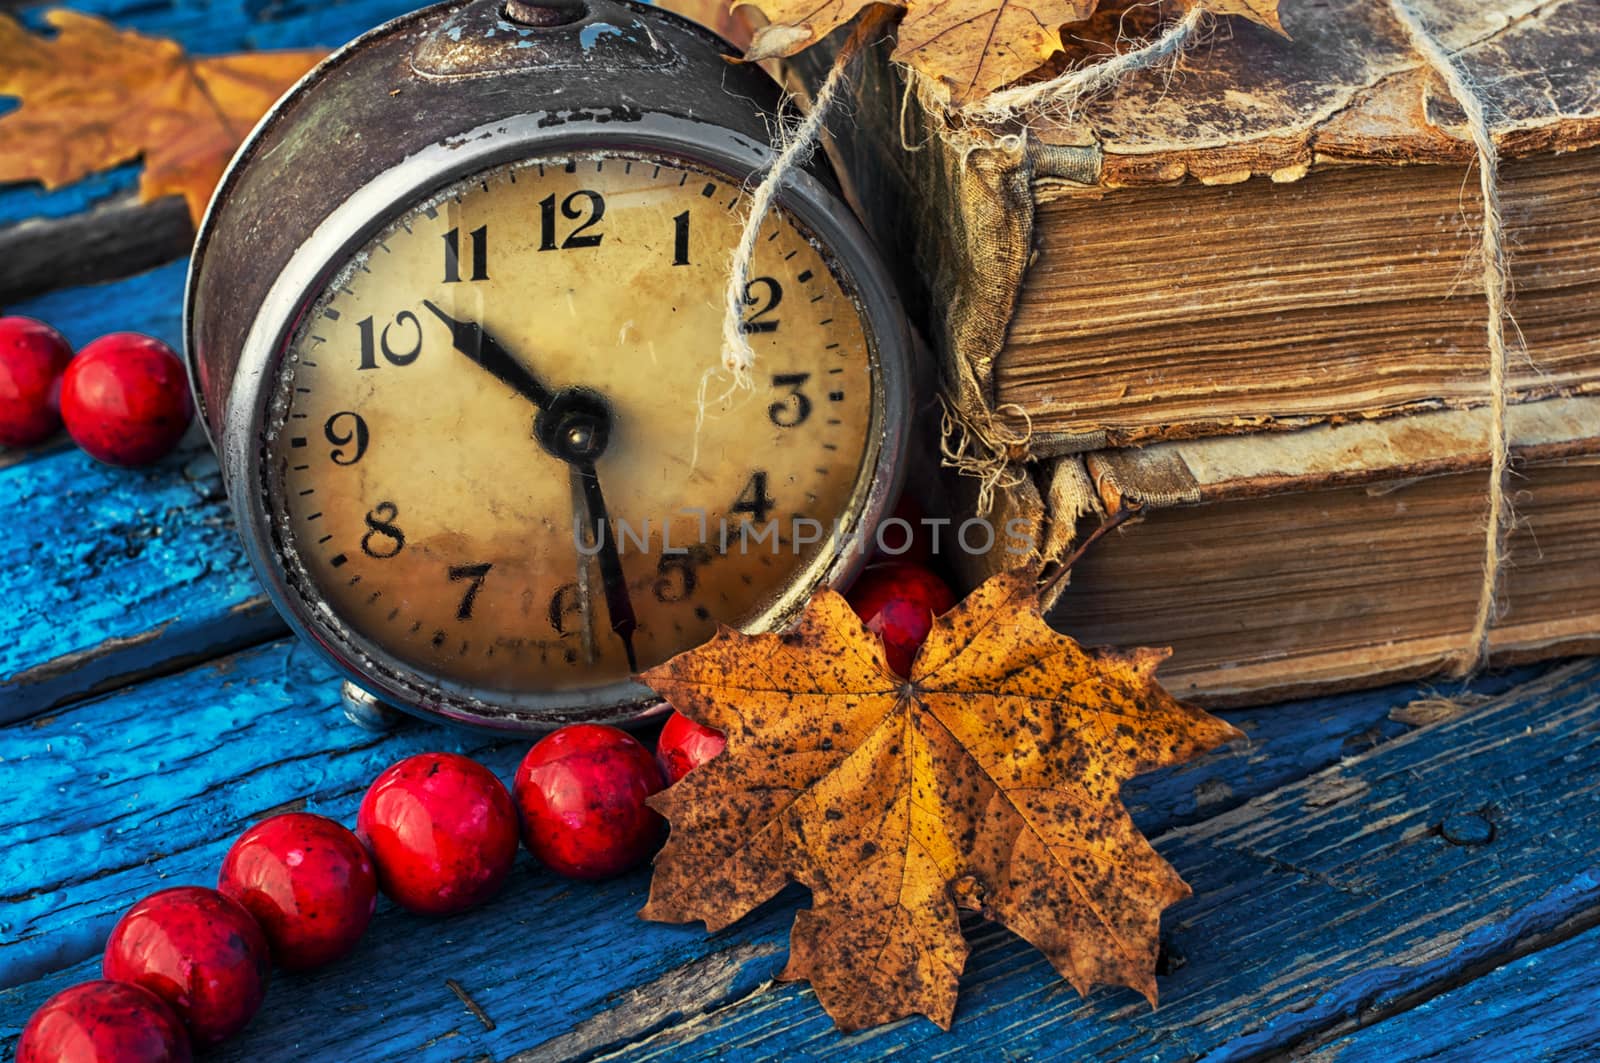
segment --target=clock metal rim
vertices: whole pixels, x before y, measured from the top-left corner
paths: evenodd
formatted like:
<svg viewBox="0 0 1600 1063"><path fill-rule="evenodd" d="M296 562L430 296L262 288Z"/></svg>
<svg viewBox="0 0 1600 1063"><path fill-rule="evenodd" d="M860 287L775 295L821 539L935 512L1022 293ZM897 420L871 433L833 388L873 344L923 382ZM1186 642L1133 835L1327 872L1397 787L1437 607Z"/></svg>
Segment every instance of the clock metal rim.
<svg viewBox="0 0 1600 1063"><path fill-rule="evenodd" d="M346 198L296 250L254 317L229 392L220 449L226 481L247 555L270 597L296 633L317 645L347 678L410 712L501 733L540 731L575 722L629 723L643 719L658 699L647 687L628 679L596 687L511 694L430 678L370 641L323 607L315 618L321 596L307 579L307 594L294 586L269 491L266 434L282 362L303 314L321 296L325 284L387 224L433 194L499 165L539 158L613 152L662 156L717 172L734 184L745 184L777 156L773 149L730 130L665 114L649 114L625 125L590 122L548 126L537 113L494 121L448 138L413 154ZM874 528L898 490L909 423L911 338L905 316L864 231L839 198L808 172L793 173L775 200L836 266L841 286L861 309L869 359L874 359L872 420L862 465L845 516L850 531ZM774 606L744 624L746 630L767 630L792 618L815 590L850 578L866 561L864 550L845 550L831 557L825 552L800 572Z"/></svg>

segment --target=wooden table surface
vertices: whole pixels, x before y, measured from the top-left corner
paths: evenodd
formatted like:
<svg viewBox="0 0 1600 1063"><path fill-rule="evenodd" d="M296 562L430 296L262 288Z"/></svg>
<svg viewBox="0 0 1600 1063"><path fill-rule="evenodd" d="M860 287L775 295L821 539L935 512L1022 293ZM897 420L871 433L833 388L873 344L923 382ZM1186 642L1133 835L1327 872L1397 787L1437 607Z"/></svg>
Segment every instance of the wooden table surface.
<svg viewBox="0 0 1600 1063"><path fill-rule="evenodd" d="M647 873L596 886L559 880L523 858L506 893L479 912L436 921L383 905L357 953L313 976L275 975L263 1010L245 1033L210 1057L229 1060L700 1058L1254 1059L1292 1052L1338 1060L1600 1058L1600 660L1578 660L1478 679L1473 707L1438 720L1404 708L1432 688L1400 688L1227 714L1250 738L1187 768L1140 778L1125 793L1137 821L1196 891L1166 915L1159 1011L1128 990L1101 989L1084 1001L1011 934L979 922L953 1031L917 1019L850 1036L836 1034L806 987L776 984L798 890L718 935L639 921ZM244 826L272 812L305 808L351 823L363 788L389 762L424 749L467 751L508 779L525 747L415 723L378 737L343 721L331 669L286 633L245 567L210 454L197 439L156 468L108 470L62 443L0 457L0 1049L7 1054L31 1011L55 990L99 974L99 950L118 915L137 898L166 885L212 883L223 852ZM131 199L137 172L129 166L51 194L32 186L0 187L0 309L52 321L78 345L109 330L140 329L177 346L188 224L175 200L141 208ZM84 0L76 6L207 52L340 43L407 8L402 0ZM42 8L19 7L35 26Z"/></svg>

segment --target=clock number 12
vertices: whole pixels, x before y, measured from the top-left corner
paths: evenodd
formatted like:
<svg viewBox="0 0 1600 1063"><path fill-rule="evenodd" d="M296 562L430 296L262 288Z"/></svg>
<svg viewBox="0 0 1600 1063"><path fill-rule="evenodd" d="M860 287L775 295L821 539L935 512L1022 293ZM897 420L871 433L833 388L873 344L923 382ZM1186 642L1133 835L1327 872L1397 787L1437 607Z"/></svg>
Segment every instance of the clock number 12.
<svg viewBox="0 0 1600 1063"><path fill-rule="evenodd" d="M561 202L560 211L567 220L582 222L558 243L557 238L557 198L553 193L540 201L540 251L596 247L600 245L604 234L586 232L602 220L607 206L601 193L590 190L579 190L570 194ZM587 212L580 202L587 199Z"/></svg>

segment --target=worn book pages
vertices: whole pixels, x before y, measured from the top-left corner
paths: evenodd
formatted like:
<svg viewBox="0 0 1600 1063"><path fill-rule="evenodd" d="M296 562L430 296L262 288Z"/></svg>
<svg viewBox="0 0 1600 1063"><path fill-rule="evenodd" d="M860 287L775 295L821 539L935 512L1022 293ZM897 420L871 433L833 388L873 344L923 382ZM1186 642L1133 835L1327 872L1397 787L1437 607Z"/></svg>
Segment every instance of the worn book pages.
<svg viewBox="0 0 1600 1063"><path fill-rule="evenodd" d="M1004 129L952 124L948 115L906 92L883 47L868 59L852 115L833 125L834 149L857 185L866 218L898 264L924 329L945 362L949 398L981 432L998 416L1006 431L989 433L992 454L1007 452L999 437L1028 427L1026 409L1006 409L995 379L1038 236L1036 201L1073 192L1115 197L1182 181L1224 185L1249 180L1294 181L1322 169L1446 165L1465 188L1472 151L1457 110L1409 48L1385 4L1361 0L1285 5L1282 14L1291 42L1243 20L1224 20L1211 38L1189 52L1176 70L1138 71L1074 117L1042 115ZM1412 7L1459 56L1492 105L1497 143L1508 158L1577 150L1600 142L1600 0L1417 0ZM1056 438L1046 429L1031 439L1025 457L1038 458L1091 445L1093 438ZM1179 256L1195 234L1173 225L1171 253ZM1461 203L1462 224L1471 227L1471 194ZM1123 5L1129 20L1146 8Z"/></svg>
<svg viewBox="0 0 1600 1063"><path fill-rule="evenodd" d="M1214 704L1246 704L1436 674L1457 658L1470 634L1481 573L1481 512L1489 416L1474 410L1419 415L1278 434L1189 441L1062 459L1085 465L1107 510L1140 505L1144 513L1082 559L1050 617L1056 626L1089 644L1173 646L1163 681L1178 694ZM1511 429L1517 444L1514 483L1519 523L1510 536L1490 651L1500 664L1600 649L1600 414L1600 397L1551 400L1512 408Z"/></svg>

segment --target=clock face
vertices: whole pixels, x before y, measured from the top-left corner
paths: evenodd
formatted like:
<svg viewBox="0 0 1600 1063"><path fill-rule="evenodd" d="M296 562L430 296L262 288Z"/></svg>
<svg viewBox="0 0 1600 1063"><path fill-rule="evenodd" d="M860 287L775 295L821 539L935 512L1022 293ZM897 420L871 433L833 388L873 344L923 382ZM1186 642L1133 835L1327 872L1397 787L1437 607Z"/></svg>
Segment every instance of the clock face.
<svg viewBox="0 0 1600 1063"><path fill-rule="evenodd" d="M681 160L609 153L518 162L471 177L403 214L339 270L304 318L281 364L267 438L266 489L280 550L306 614L405 664L419 675L475 690L521 693L604 687L710 638L719 622L737 626L798 603L808 578L837 553L874 470L875 365L857 304L822 251L785 213L770 212L756 246L743 328L756 354L752 388L737 389L718 371L726 274L749 198L737 183Z"/></svg>

